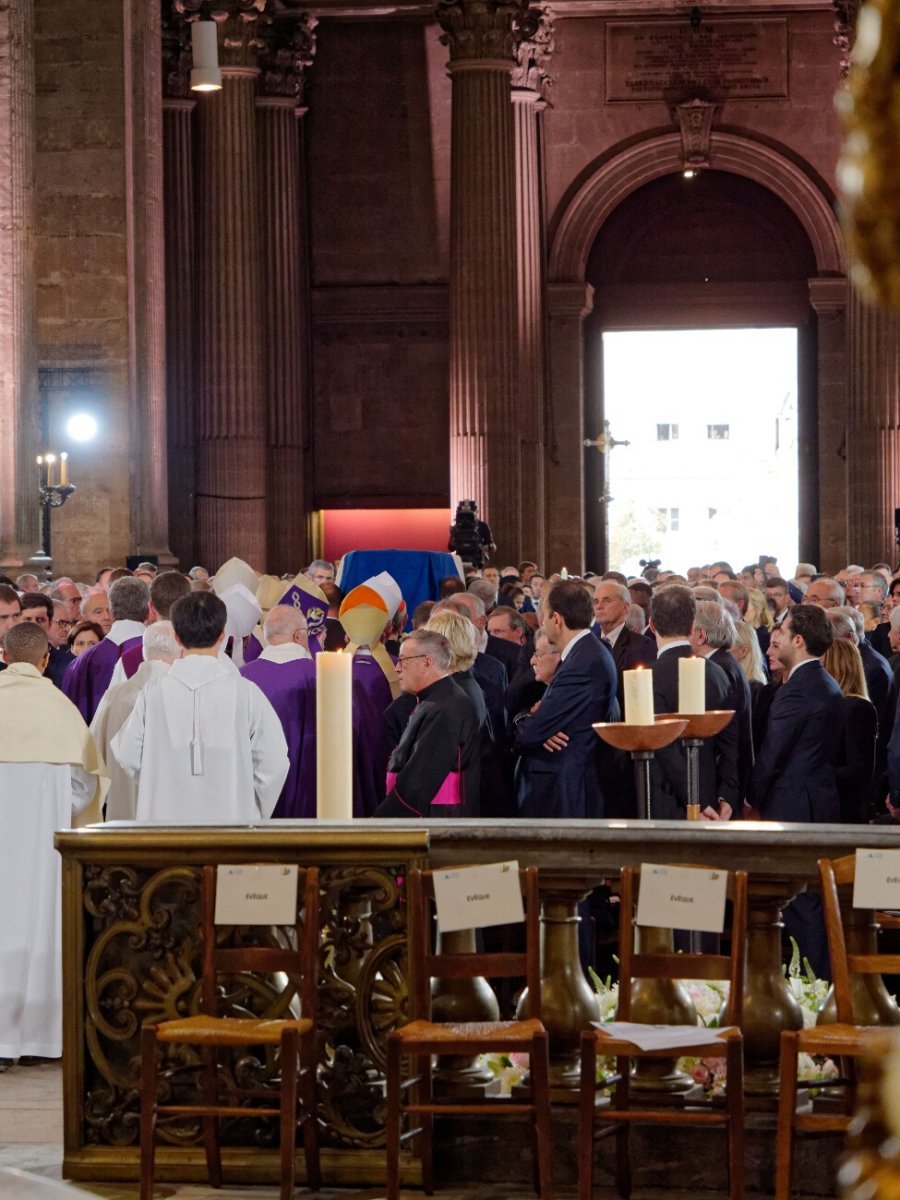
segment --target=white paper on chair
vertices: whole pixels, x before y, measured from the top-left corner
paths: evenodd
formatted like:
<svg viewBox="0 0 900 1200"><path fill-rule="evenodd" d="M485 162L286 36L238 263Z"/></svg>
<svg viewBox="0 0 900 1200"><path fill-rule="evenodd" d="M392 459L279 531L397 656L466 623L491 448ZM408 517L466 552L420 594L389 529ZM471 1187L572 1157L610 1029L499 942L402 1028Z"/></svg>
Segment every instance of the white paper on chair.
<svg viewBox="0 0 900 1200"><path fill-rule="evenodd" d="M297 864L224 864L217 867L216 903L214 920L217 925L294 925L297 919L298 869Z"/></svg>
<svg viewBox="0 0 900 1200"><path fill-rule="evenodd" d="M900 850L862 849L856 849L856 860L853 899L852 904L854 908L871 909L900 909Z"/></svg>
<svg viewBox="0 0 900 1200"><path fill-rule="evenodd" d="M517 861L503 862L434 872L433 880L439 930L444 933L458 930L517 923L524 921L524 912Z"/></svg>
<svg viewBox="0 0 900 1200"><path fill-rule="evenodd" d="M685 1046L700 1046L723 1047L722 1030L700 1026L672 1025L651 1025L628 1022L592 1022L595 1027L613 1037L630 1042L642 1050L657 1050L678 1049Z"/></svg>
<svg viewBox="0 0 900 1200"><path fill-rule="evenodd" d="M723 929L728 878L728 871L652 864L642 864L639 896L636 917L637 925L645 926L721 933Z"/></svg>

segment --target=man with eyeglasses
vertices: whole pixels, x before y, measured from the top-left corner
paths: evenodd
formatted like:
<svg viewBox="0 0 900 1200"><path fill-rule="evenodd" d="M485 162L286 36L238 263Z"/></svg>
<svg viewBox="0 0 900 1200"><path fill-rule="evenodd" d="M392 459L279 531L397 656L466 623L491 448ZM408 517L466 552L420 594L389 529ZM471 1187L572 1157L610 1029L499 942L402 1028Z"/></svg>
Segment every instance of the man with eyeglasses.
<svg viewBox="0 0 900 1200"><path fill-rule="evenodd" d="M386 799L375 812L376 817L430 817L477 816L480 779L481 726L473 704L451 677L452 653L447 639L436 631L421 629L408 634L401 645L397 666L402 691L417 697L417 705L388 763Z"/></svg>
<svg viewBox="0 0 900 1200"><path fill-rule="evenodd" d="M27 593L21 598L22 610L22 621L34 623L47 635L49 642L49 661L44 673L45 677L51 680L58 688L62 688L62 679L70 663L74 661L74 656L65 645L60 648L54 639L54 603L46 596L40 593Z"/></svg>

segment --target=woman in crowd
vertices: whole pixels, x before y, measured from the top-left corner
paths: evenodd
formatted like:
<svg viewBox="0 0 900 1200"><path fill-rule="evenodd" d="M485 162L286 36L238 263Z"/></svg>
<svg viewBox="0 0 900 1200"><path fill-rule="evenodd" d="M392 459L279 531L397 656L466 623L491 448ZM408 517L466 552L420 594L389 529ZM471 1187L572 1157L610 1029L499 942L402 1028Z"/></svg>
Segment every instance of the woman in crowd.
<svg viewBox="0 0 900 1200"><path fill-rule="evenodd" d="M67 638L67 644L70 651L77 657L85 651L103 640L104 635L100 626L93 621L80 621L70 631Z"/></svg>
<svg viewBox="0 0 900 1200"><path fill-rule="evenodd" d="M856 646L845 639L835 639L823 658L824 667L840 686L843 694L841 713L842 720L836 756L836 772L841 808L841 820L845 823L861 823L869 819L875 770L875 756L877 729L876 710L869 698L861 656Z"/></svg>

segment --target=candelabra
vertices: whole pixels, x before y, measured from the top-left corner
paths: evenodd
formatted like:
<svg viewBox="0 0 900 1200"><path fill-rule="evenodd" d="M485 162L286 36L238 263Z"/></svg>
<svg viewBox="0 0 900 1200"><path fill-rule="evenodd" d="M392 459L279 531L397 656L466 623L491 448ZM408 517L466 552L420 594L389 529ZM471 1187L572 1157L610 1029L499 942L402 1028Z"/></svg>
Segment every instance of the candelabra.
<svg viewBox="0 0 900 1200"><path fill-rule="evenodd" d="M63 451L58 457L53 453L45 453L37 457L37 464L40 470L39 496L42 518L42 548L40 557L45 558L49 564L52 557L51 516L53 509L61 508L75 491L75 486L68 482L68 455ZM59 481L55 481L57 462L59 466Z"/></svg>

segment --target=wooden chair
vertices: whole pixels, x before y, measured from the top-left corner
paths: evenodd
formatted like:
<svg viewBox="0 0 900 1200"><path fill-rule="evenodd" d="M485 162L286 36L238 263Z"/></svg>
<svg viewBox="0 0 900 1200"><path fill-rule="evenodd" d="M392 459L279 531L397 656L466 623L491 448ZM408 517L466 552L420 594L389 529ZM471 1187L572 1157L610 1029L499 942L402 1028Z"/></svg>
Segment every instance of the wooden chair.
<svg viewBox="0 0 900 1200"><path fill-rule="evenodd" d="M520 873L525 909L526 937L525 952L471 953L450 954L432 950L433 872L411 871L408 884L410 959L413 977L410 1022L389 1035L387 1045L387 1200L398 1200L401 1141L420 1136L425 1193L433 1194L432 1141L434 1116L442 1114L520 1114L532 1119L536 1183L542 1200L552 1200L548 1034L540 1021L541 993L539 950L539 895L537 867L530 867ZM432 1055L473 1055L489 1052L529 1054L531 1096L525 1101L501 1099L472 1102L435 1101L432 1086ZM479 978L526 978L529 1017L524 1020L470 1023L439 1023L431 1021L431 977L448 979ZM421 1126L403 1134L400 1127L405 1113L421 1118ZM403 1092L414 1087L414 1103L400 1103ZM403 1061L405 1057L413 1072L403 1078Z"/></svg>
<svg viewBox="0 0 900 1200"><path fill-rule="evenodd" d="M855 1060L877 1046L884 1033L884 1026L860 1026L854 1020L851 977L900 971L900 954L848 954L840 907L838 888L853 884L855 877L855 854L836 860L822 859L818 862L823 898L827 940L832 971L837 1022L796 1031L784 1031L781 1036L779 1105L776 1162L776 1200L788 1200L791 1193L793 1158L793 1137L795 1129L829 1132L845 1131L849 1127L856 1098ZM798 1053L845 1060L841 1078L828 1080L828 1088L843 1088L845 1112L797 1112Z"/></svg>
<svg viewBox="0 0 900 1200"><path fill-rule="evenodd" d="M626 1040L594 1027L582 1033L579 1138L579 1200L592 1200L594 1143L597 1122L611 1123L604 1132L616 1129L616 1181L620 1196L629 1197L631 1190L629 1139L631 1124L726 1126L731 1200L741 1200L744 1189L744 1151L743 1042L739 1027L742 1019L746 949L747 900L747 875L743 870L729 874L729 895L732 901L731 943L729 955L697 953L635 952L635 884L640 872L627 867L622 870L619 949L620 961L617 1020L632 1021L632 984L635 979L727 979L731 987L723 1021L721 1051L706 1043L645 1051ZM726 1059L726 1103L724 1109L632 1107L630 1071L632 1060L673 1058L685 1055L722 1056ZM597 1057L614 1056L617 1061L615 1076L596 1084ZM612 1084L616 1087L608 1107L598 1103L597 1091Z"/></svg>
<svg viewBox="0 0 900 1200"><path fill-rule="evenodd" d="M281 1198L289 1200L294 1190L296 1125L302 1123L308 1186L317 1191L321 1184L316 1117L316 1077L315 1014L319 933L318 908L318 870L312 868L299 872L303 899L303 926L296 929L297 948L247 946L219 949L216 939L215 910L216 868L207 865L202 871L202 1014L143 1026L141 1034L141 1200L150 1200L153 1189L156 1123L160 1114L200 1117L210 1185L215 1188L223 1186L217 1124L220 1117L276 1116L280 1118L281 1173ZM260 1107L218 1102L217 1055L218 1047L277 1047L280 1064L280 1098L278 1107ZM266 1019L219 1016L218 976L248 973L270 976L283 971L298 990L301 1015L299 1019ZM198 1104L163 1104L158 1101L158 1046L172 1042L198 1048L202 1103ZM238 1099L273 1099L273 1091L241 1089ZM301 1106L298 1114L298 1082Z"/></svg>

